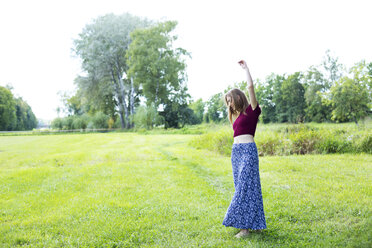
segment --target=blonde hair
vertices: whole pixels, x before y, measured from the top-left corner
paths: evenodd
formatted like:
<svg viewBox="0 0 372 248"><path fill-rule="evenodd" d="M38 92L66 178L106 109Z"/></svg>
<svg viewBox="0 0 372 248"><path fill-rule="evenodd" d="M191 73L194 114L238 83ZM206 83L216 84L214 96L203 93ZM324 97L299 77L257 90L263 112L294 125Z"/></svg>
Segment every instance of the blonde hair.
<svg viewBox="0 0 372 248"><path fill-rule="evenodd" d="M224 98L226 106L228 107L228 117L231 124L233 123L232 117L237 115L241 112L246 115L245 111L246 109L249 105L247 98L243 91L240 90L235 88L226 93ZM233 101L234 103L234 109L228 105L227 100L228 95Z"/></svg>

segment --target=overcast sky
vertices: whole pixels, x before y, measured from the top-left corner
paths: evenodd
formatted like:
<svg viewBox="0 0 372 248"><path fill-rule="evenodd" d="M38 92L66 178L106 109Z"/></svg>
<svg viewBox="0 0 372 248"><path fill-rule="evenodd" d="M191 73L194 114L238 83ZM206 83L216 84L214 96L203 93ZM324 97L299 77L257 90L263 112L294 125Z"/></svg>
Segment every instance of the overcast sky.
<svg viewBox="0 0 372 248"><path fill-rule="evenodd" d="M73 80L81 72L79 60L72 55L72 40L77 38L84 26L99 16L109 13L121 14L125 12L155 20L178 20L176 31L178 38L176 46L184 48L191 53L193 59L187 61L188 86L191 96L195 99L201 98L205 101L212 95L221 91L231 84L245 79L245 75L237 63L242 58L248 62L253 79L263 79L271 73L283 74L306 70L309 66L320 64L328 48L348 68L360 60L372 61L372 17L371 13L372 1L368 0L362 1L357 0L343 1L324 0L320 1L283 0L237 1L231 0L223 1L181 0L150 0L58 1L20 1L0 1L0 87L11 83L15 96L20 96L28 102L37 117L50 120L57 117L56 107L61 106L60 98L57 93L61 91L75 91Z"/></svg>

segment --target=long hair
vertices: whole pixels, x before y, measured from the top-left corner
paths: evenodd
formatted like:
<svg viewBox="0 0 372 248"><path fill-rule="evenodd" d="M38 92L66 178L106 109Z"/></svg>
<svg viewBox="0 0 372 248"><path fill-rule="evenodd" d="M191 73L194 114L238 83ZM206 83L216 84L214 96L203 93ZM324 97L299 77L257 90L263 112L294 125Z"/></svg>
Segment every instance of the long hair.
<svg viewBox="0 0 372 248"><path fill-rule="evenodd" d="M224 98L226 106L228 107L228 117L231 124L233 124L233 119L232 121L233 116L236 116L241 112L246 115L245 111L246 109L249 105L246 95L240 90L235 88L235 89L230 90L228 93L227 92ZM228 96L233 100L235 109L232 108L228 106L227 99Z"/></svg>

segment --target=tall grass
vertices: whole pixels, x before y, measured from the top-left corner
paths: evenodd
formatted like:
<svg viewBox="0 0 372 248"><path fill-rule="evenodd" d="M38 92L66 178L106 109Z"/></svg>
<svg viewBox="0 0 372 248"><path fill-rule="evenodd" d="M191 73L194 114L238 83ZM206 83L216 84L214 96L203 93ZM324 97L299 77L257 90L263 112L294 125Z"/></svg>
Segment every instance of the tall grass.
<svg viewBox="0 0 372 248"><path fill-rule="evenodd" d="M275 155L310 154L352 153L365 153L372 154L372 127L371 122L367 123L362 123L359 127L354 123L335 124L325 123L319 124L315 123L299 124L258 124L255 137L255 141L258 147L260 156ZM231 151L231 146L233 142L233 132L231 127L224 125L218 130L209 132L201 135L193 139L190 143L191 146L201 149L206 149L213 150L225 155L229 155Z"/></svg>

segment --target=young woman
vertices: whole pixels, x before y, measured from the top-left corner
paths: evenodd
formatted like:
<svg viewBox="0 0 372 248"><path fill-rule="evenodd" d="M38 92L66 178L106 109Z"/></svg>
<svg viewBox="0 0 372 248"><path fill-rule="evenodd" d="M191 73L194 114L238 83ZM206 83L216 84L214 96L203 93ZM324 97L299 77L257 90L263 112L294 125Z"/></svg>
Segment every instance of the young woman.
<svg viewBox="0 0 372 248"><path fill-rule="evenodd" d="M225 102L228 108L228 116L230 121L233 125L234 135L234 143L232 147L232 153L231 158L234 184L235 188L235 193L223 221L223 225L230 226L241 229L235 237L239 238L249 234L249 229L254 230L261 230L266 228L266 221L264 213L259 171L259 161L257 148L254 139L258 118L261 112L254 91L253 82L248 68L246 63L243 59L239 63L246 72L250 102L249 104L246 96L240 89L234 89L228 92L225 96Z"/></svg>

